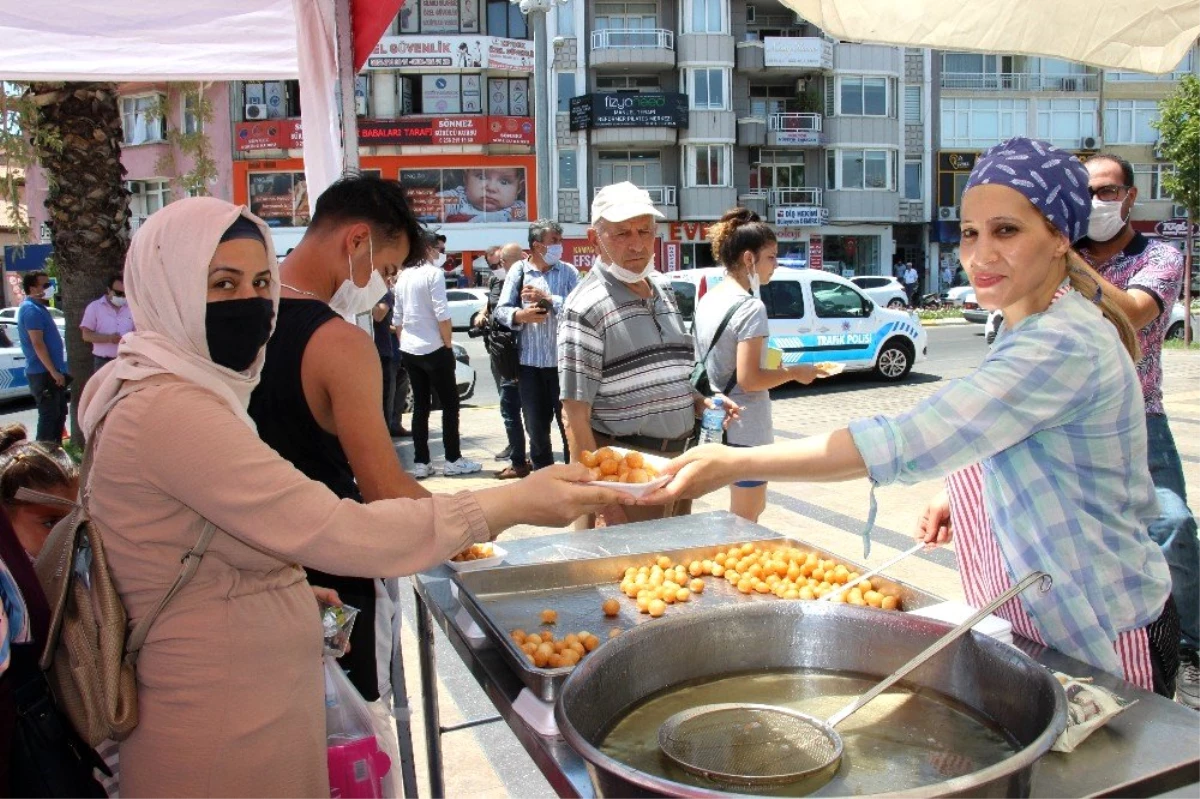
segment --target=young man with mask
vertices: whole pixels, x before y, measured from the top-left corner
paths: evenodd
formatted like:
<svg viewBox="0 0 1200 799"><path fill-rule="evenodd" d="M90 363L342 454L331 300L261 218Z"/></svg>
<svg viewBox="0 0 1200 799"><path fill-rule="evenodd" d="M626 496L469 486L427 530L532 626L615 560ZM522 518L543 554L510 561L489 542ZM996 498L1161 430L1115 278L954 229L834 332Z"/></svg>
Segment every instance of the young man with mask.
<svg viewBox="0 0 1200 799"><path fill-rule="evenodd" d="M259 384L248 407L262 439L309 478L321 482L341 498L364 502L400 497L420 498L430 495L402 469L387 428L380 399L383 391L380 358L373 338L348 320L373 309L423 233L397 182L366 176L340 178L318 198L312 219L303 239L280 267L281 296L274 335L270 338ZM358 690L380 716L387 712L393 629L398 622L398 582L334 575L309 569L310 584L336 591L341 601L361 611L352 631L350 652L338 660Z"/></svg>
<svg viewBox="0 0 1200 799"><path fill-rule="evenodd" d="M495 316L503 324L519 333L519 371L517 383L533 469L540 469L553 464L554 458L551 435L552 425L562 418L557 357L559 321L564 303L579 281L578 271L572 266L562 262L562 228L558 223L543 219L531 223L528 234L530 258L518 262L508 271Z"/></svg>
<svg viewBox="0 0 1200 799"><path fill-rule="evenodd" d="M442 472L446 476L471 474L482 470L482 464L464 458L461 453L459 430L459 401L455 376L455 361L452 348L452 323L446 295L446 285L443 267L446 262L445 237L440 235L434 239L425 239L423 254L433 258L404 270L397 283L393 322L399 336L403 365L408 374L413 396L411 431L414 443L414 463L412 474L419 480L433 475L429 445L429 420L433 394L437 395L442 407L442 436L446 462Z"/></svg>
<svg viewBox="0 0 1200 799"><path fill-rule="evenodd" d="M1162 548L1172 574L1172 593L1181 619L1181 667L1177 687L1179 702L1200 709L1200 666L1196 654L1200 633L1200 557L1196 522L1187 505L1186 491L1180 458L1163 408L1162 385L1162 345L1173 304L1179 298L1184 278L1182 255L1174 247L1135 231L1129 221L1137 198L1132 165L1118 156L1100 154L1087 160L1092 207L1087 236L1079 245L1080 252L1104 279L1100 290L1122 308L1137 330L1143 358L1137 365L1146 411L1149 464L1162 515L1150 525L1149 534Z"/></svg>
<svg viewBox="0 0 1200 799"><path fill-rule="evenodd" d="M124 284L120 274L109 277L107 284L105 294L88 305L85 309L80 327L83 340L93 345L93 370L98 371L102 366L116 358L121 337L135 329L131 311L126 302Z"/></svg>
<svg viewBox="0 0 1200 799"><path fill-rule="evenodd" d="M63 339L47 306L54 295L54 288L46 272L38 270L25 273L22 278L22 286L27 298L21 303L17 315L19 341L25 360L25 371L38 413L36 440L60 444L69 406L67 387L70 382Z"/></svg>
<svg viewBox="0 0 1200 799"><path fill-rule="evenodd" d="M592 268L564 304L559 335L559 378L570 449L574 454L609 444L667 457L682 453L692 439L697 417L711 402L694 391L689 379L695 360L693 341L672 296L657 280L654 261L655 221L663 217L645 190L627 181L602 188L593 199L588 237L598 253ZM578 523L582 528L690 514L689 499L662 506L611 507ZM738 407L729 401L726 414L737 415Z"/></svg>

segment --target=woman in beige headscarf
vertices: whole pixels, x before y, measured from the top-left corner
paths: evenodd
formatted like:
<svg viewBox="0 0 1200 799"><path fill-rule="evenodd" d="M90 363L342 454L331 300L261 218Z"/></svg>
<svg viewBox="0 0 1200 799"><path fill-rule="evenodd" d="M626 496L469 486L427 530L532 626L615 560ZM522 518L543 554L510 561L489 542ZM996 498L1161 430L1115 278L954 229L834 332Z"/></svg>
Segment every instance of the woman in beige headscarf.
<svg viewBox="0 0 1200 799"><path fill-rule="evenodd" d="M126 263L125 282L138 331L124 338L117 359L95 375L80 401L83 428L96 447L89 496L89 510L104 532L111 570L133 626L148 613L178 573L180 559L210 520L218 529L196 574L155 621L137 662L140 725L121 746L122 793L127 796L328 796L321 660L322 638L315 601L301 564L340 574L381 577L417 572L516 523L561 525L622 496L575 483L588 478L582 466L551 468L510 486L419 500L395 499L364 505L337 497L300 473L259 439L245 408L257 380L278 299L277 267L266 226L244 209L209 197L176 202L153 215L134 237Z"/></svg>

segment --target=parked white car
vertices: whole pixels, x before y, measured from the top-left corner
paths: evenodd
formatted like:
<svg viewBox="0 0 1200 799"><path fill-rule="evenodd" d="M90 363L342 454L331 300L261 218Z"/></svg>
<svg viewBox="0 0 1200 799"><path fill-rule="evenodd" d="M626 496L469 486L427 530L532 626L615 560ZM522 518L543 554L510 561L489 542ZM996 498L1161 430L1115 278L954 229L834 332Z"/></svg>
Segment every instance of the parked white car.
<svg viewBox="0 0 1200 799"><path fill-rule="evenodd" d="M1176 302L1173 306L1165 337L1169 339L1183 340L1184 334L1184 306L1182 302ZM1200 315L1194 312L1191 315L1191 327L1192 341L1196 341L1200 336L1197 332L1197 326L1200 322Z"/></svg>
<svg viewBox="0 0 1200 799"><path fill-rule="evenodd" d="M770 283L761 287L760 295L767 309L769 324L769 345L783 352L784 365L831 361L845 364L846 371L873 371L882 379L895 382L906 377L915 363L927 357L927 336L915 314L881 307L852 282L831 272L809 269L777 268ZM724 268L715 267L672 272L664 275L675 295L685 319L691 321L696 301L726 276Z"/></svg>
<svg viewBox="0 0 1200 799"><path fill-rule="evenodd" d="M940 298L946 307L962 307L964 301L968 295L973 295L974 289L969 285L964 285L950 288L940 294Z"/></svg>
<svg viewBox="0 0 1200 799"><path fill-rule="evenodd" d="M29 383L25 373L26 360L20 346L0 346L0 400L6 400L26 397L30 395Z"/></svg>
<svg viewBox="0 0 1200 799"><path fill-rule="evenodd" d="M452 348L456 362L455 367L455 376L457 392L460 402L470 399L474 393L476 382L476 369L471 365L469 355L465 347L457 342L452 342ZM414 408L411 384L410 382L407 393L407 406L410 412ZM435 411L441 408L440 403L435 392L431 406Z"/></svg>
<svg viewBox="0 0 1200 799"><path fill-rule="evenodd" d="M903 285L897 278L890 276L857 276L849 279L879 306L897 309L907 306L908 300Z"/></svg>
<svg viewBox="0 0 1200 799"><path fill-rule="evenodd" d="M487 291L482 289L448 289L446 293L451 316L453 330L464 330L470 327L472 317L479 311L487 308Z"/></svg>
<svg viewBox="0 0 1200 799"><path fill-rule="evenodd" d="M18 344L17 317L19 306L0 308L0 327L14 344ZM53 307L48 308L65 342L66 336L66 319L62 311Z"/></svg>

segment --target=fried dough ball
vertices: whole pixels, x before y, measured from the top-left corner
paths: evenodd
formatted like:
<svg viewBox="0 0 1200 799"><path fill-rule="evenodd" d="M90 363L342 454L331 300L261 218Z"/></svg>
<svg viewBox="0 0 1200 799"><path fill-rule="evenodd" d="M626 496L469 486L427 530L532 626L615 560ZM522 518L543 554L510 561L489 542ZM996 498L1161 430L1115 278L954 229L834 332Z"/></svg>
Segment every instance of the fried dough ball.
<svg viewBox="0 0 1200 799"><path fill-rule="evenodd" d="M602 475L609 476L617 475L620 465L618 461L610 458L599 462L599 468Z"/></svg>
<svg viewBox="0 0 1200 799"><path fill-rule="evenodd" d="M663 616L666 610L666 606L663 600L656 599L651 601L648 606L648 611L650 616L656 618Z"/></svg>
<svg viewBox="0 0 1200 799"><path fill-rule="evenodd" d="M550 609L546 609L541 611L540 615L542 624L556 624L558 616L557 611Z"/></svg>
<svg viewBox="0 0 1200 799"><path fill-rule="evenodd" d="M599 462L594 452L587 450L585 450L580 453L579 462L586 467L591 468L597 467Z"/></svg>
<svg viewBox="0 0 1200 799"><path fill-rule="evenodd" d="M602 605L602 609L605 615L609 617L614 617L618 615L620 610L619 602L615 599L607 599Z"/></svg>
<svg viewBox="0 0 1200 799"><path fill-rule="evenodd" d="M704 581L698 577L689 582L688 586L692 593L699 594L703 592L704 588Z"/></svg>

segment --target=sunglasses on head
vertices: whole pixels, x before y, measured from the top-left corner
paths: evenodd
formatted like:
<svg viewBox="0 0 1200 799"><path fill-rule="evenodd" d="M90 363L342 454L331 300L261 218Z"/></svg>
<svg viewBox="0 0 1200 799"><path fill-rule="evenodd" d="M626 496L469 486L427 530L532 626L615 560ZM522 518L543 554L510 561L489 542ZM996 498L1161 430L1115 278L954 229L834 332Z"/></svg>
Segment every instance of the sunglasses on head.
<svg viewBox="0 0 1200 799"><path fill-rule="evenodd" d="M1090 187L1088 189L1090 196L1106 202L1114 201L1120 198L1122 192L1131 188L1132 186L1111 184L1094 188Z"/></svg>

